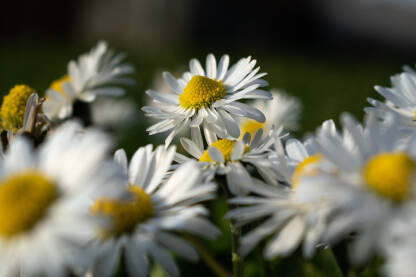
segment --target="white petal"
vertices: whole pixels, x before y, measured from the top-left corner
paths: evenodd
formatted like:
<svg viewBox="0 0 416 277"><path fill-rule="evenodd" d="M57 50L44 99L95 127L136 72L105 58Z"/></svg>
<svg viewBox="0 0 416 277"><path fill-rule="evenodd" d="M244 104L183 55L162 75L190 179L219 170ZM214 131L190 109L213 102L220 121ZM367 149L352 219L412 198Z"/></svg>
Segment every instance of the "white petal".
<svg viewBox="0 0 416 277"><path fill-rule="evenodd" d="M286 256L293 252L299 244L303 236L306 227L304 222L302 218L296 216L288 222L282 231L274 237L265 250L265 256L268 260L277 255Z"/></svg>
<svg viewBox="0 0 416 277"><path fill-rule="evenodd" d="M224 157L222 153L218 148L210 146L208 149L209 156L216 162L222 163L226 161L225 160Z"/></svg>
<svg viewBox="0 0 416 277"><path fill-rule="evenodd" d="M206 59L206 67L207 77L213 79L217 78L216 77L217 71L217 67L215 58L213 54L209 54Z"/></svg>

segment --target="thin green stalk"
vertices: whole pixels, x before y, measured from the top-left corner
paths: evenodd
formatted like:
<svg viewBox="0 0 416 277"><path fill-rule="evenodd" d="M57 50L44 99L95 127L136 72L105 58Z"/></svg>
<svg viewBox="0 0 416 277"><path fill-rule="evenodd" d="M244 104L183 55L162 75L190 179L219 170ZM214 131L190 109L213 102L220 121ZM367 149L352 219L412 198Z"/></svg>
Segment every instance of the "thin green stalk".
<svg viewBox="0 0 416 277"><path fill-rule="evenodd" d="M210 267L213 272L219 277L231 277L231 274L223 268L221 264L220 264L214 259L210 253L204 246L201 242L194 237L190 235L186 235L186 237L194 246L198 251L199 252L202 259L208 267Z"/></svg>
<svg viewBox="0 0 416 277"><path fill-rule="evenodd" d="M232 253L233 273L233 277L243 277L244 272L244 268L243 259L239 253L238 252L238 247L241 235L241 228L233 226L232 222L231 224L230 222L231 235Z"/></svg>
<svg viewBox="0 0 416 277"><path fill-rule="evenodd" d="M238 250L241 234L241 227L236 227L230 220L231 242L231 255L233 267L233 277L243 277L244 275L244 266L243 257L239 254ZM227 200L230 198L230 194L228 191L225 178L221 178L221 179L217 177L217 181L218 183L221 187L225 194L227 198ZM227 201L227 205L229 211L231 208Z"/></svg>

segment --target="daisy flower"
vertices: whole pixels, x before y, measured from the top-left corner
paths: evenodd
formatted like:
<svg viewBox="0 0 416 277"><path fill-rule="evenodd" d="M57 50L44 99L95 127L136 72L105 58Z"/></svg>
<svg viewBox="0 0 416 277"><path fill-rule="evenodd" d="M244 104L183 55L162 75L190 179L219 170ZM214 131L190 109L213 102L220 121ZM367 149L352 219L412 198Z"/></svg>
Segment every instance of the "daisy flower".
<svg viewBox="0 0 416 277"><path fill-rule="evenodd" d="M239 207L232 210L225 217L233 221L239 226L258 221L263 222L241 238L240 252L244 255L248 254L261 240L271 237L264 252L265 259L271 259L276 256L288 256L303 242L303 252L306 257L311 257L320 243L322 234L325 229L327 217L330 213L332 208L327 199L333 199L333 191L329 190L317 194L318 187L314 187L304 184L304 179L315 175L322 170L331 170L330 164L324 160L322 155L313 148L310 139L303 143L295 139L289 139L283 148L281 140L276 137L275 146L275 152L270 158L278 162L276 166L280 175L280 183L276 185L271 185L255 179L252 188L252 195L233 198L229 202ZM318 129L317 134L337 133L333 121L327 121Z"/></svg>
<svg viewBox="0 0 416 277"><path fill-rule="evenodd" d="M375 90L385 99L385 102L381 102L377 100L370 98L368 100L373 107L368 107L364 110L368 113L373 113L378 117L384 119L387 113L391 113L395 114L397 118L397 123L401 124L406 129L410 129L414 130L415 126L416 110L416 72L411 71L398 74L391 77L392 88L388 88L379 86L375 86Z"/></svg>
<svg viewBox="0 0 416 277"><path fill-rule="evenodd" d="M167 72L162 75L173 93L161 93L150 89L146 93L156 101L164 104L159 107L153 106L146 106L142 108L147 116L162 120L147 129L151 135L167 131L171 131L165 141L168 145L180 131L189 127L201 128L211 136L218 135L218 130L226 130L228 135L238 139L240 135L239 127L236 121L236 117L246 117L261 122L265 121L264 113L240 101L246 99L271 99L270 93L259 88L266 86L267 82L260 78L267 73L258 73L259 67L253 69L257 61L249 57L240 59L237 63L229 68L229 55L223 55L218 63L213 55L207 55L205 71L198 60L194 59L190 61L190 71L183 74L181 78L176 78Z"/></svg>
<svg viewBox="0 0 416 277"><path fill-rule="evenodd" d="M255 120L246 118L242 119L240 124L241 128L241 135L244 135L247 131L253 137L260 128L267 134L272 127L273 126L279 127L282 126L284 130L297 130L299 126L299 122L301 110L301 102L296 98L288 95L273 88L270 92L272 93L273 100L269 101L262 100L258 100L254 102L253 106L264 113L266 117L266 121L262 123Z"/></svg>
<svg viewBox="0 0 416 277"><path fill-rule="evenodd" d="M91 211L96 215L112 219L112 224L101 231L100 236L93 248L97 254L91 270L94 276L112 276L116 271L120 258L123 257L127 273L131 276L149 276L149 260L152 259L162 266L164 270L173 276L179 276L179 271L168 250L172 251L180 256L194 262L198 257L196 250L187 242L178 236L176 232L185 232L212 240L219 234L219 230L206 219L208 211L198 203L215 197L216 186L211 183L202 182L201 170L192 162L187 163L176 169L172 174L167 174L175 153L175 147L167 148L160 146L153 151L152 145L138 149L132 158L129 167L124 150L118 150L115 154L115 159L129 176L128 182L120 183L120 190L130 192L130 198L123 200L106 198L100 199L91 206Z"/></svg>
<svg viewBox="0 0 416 277"><path fill-rule="evenodd" d="M342 196L334 205L337 212L329 223L325 232L325 240L329 242L336 242L355 232L356 237L352 245L351 258L353 262L360 263L366 260L374 253L378 253L382 255L389 237L396 218L403 218L414 205L415 195L416 154L415 150L416 136L412 136L409 141L404 141L399 131L400 127L395 116L391 114L382 121L377 120L373 115L369 117L364 128L350 116L345 114L341 119L344 131L349 133L355 147L353 151L333 136L322 137L315 140L318 151L336 167L337 174L329 175L324 172L319 172L314 180L310 179L308 185L321 187L322 191L329 190L338 190L338 194Z"/></svg>
<svg viewBox="0 0 416 277"><path fill-rule="evenodd" d="M131 101L127 99L119 100L121 99L114 99L106 97L102 97L96 101L91 105L91 111L92 121L94 125L96 125L116 130L119 130L133 125L137 121L138 117L138 111L136 105Z"/></svg>
<svg viewBox="0 0 416 277"><path fill-rule="evenodd" d="M67 75L58 80L54 81L46 92L46 100L43 106L44 113L51 119L62 119L68 117L72 114L72 106L76 100L89 103L95 101L97 96L119 96L124 94L124 89L115 85L130 85L134 84L133 80L125 76L134 72L134 68L128 64L122 63L125 56L123 53L114 55L113 51L109 49L106 42L101 41L88 53L81 55L77 61L69 61Z"/></svg>
<svg viewBox="0 0 416 277"><path fill-rule="evenodd" d="M396 218L394 223L390 224L390 226L388 242L385 248L385 263L383 267L384 273L389 276L406 277L415 276L416 270L414 263L416 256L416 235L415 231L416 227L416 204L412 208L408 209L408 213L403 216Z"/></svg>
<svg viewBox="0 0 416 277"><path fill-rule="evenodd" d="M232 139L230 138L217 140L211 143L208 148L204 150L201 134L197 131L192 133L194 139L181 138L182 147L193 157L189 157L176 153L176 161L180 163L188 162L190 160L197 160L199 167L203 169L205 177L210 179L216 175L225 175L228 188L233 195L245 194L249 191L252 184L250 176L252 172L248 170L247 164L253 166L260 175L266 180L272 183L277 183L277 174L273 163L268 157L270 153L270 148L274 141L273 136L279 136L281 129L269 131L271 133L263 138L263 130L259 129L252 140L248 133L241 139Z"/></svg>
<svg viewBox="0 0 416 277"><path fill-rule="evenodd" d="M91 130L84 131L83 135L79 135L80 125L70 122L55 130L41 147L35 150L26 138L18 137L14 139L6 153L0 157L0 276L63 276L70 275L69 268L74 269L73 273L82 267L82 255L81 247L85 246L93 237L99 222L90 216L88 210L90 200L96 197L117 196L119 191L114 189L114 185L124 180L124 176L120 174L119 167L113 163L103 163L103 158L108 150L109 142L107 137L97 131Z"/></svg>

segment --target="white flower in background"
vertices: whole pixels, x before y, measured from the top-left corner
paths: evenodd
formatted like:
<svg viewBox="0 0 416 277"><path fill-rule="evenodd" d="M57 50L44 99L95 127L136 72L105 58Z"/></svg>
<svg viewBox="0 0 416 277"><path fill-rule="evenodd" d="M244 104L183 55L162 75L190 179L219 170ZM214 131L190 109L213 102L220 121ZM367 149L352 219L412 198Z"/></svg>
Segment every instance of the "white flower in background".
<svg viewBox="0 0 416 277"><path fill-rule="evenodd" d="M266 121L262 123L255 120L245 118L241 120L240 127L241 125L241 137L247 132L249 132L253 138L255 134L261 127L266 135L273 126L277 128L281 127L285 130L297 130L299 126L299 122L301 111L301 102L296 98L272 88L271 92L273 100L269 101L261 100L256 100L253 105L256 108L264 113L266 117Z"/></svg>
<svg viewBox="0 0 416 277"><path fill-rule="evenodd" d="M335 190L341 197L337 201L333 201L336 210L325 231L324 240L330 242L336 242L349 236L352 232L356 233L352 246L351 256L352 262L362 263L374 253L383 254L394 226L395 218L405 218L414 205L416 199L415 190L416 185L414 177L416 173L416 136L412 136L407 144L403 139L399 130L400 126L397 122L397 118L391 114L381 122L371 115L364 128L349 115L344 115L341 119L344 131L349 133L355 147L353 151L344 145L342 140L330 135L316 139L317 150L336 167L336 174L327 174L321 171L315 179L309 178L308 185L314 187L321 187L320 191Z"/></svg>
<svg viewBox="0 0 416 277"><path fill-rule="evenodd" d="M206 219L208 212L199 202L215 198L216 185L202 181L201 171L194 162L186 163L175 170L172 174L167 174L176 151L174 147L167 148L160 146L152 151L153 146L149 145L138 149L132 158L129 167L124 150L118 150L115 155L115 159L129 176L129 182L120 183L119 189L130 193L131 198L122 200L105 198L97 201L91 206L91 211L98 216L109 217L114 222L101 232L100 237L96 242L92 249L96 254L95 262L91 269L94 276L113 276L122 256L129 276L149 276L149 259L151 258L172 276L179 276L179 271L168 250L172 251L178 255L194 262L198 257L196 250L187 242L178 236L177 232L184 232L210 239L214 239L219 234L219 230Z"/></svg>
<svg viewBox="0 0 416 277"><path fill-rule="evenodd" d="M386 261L384 267L384 271L387 276L398 277L412 277L416 276L415 260L416 258L416 245L414 241L412 244L396 245L392 245L391 250L387 254Z"/></svg>
<svg viewBox="0 0 416 277"><path fill-rule="evenodd" d="M314 253L316 248L321 242L321 237L326 227L327 217L333 209L328 199L333 199L337 197L333 190L322 191L320 187L315 187L304 183L304 179L315 175L322 170L332 171L330 164L324 160L322 155L316 152L311 145L309 140L303 143L295 139L289 139L283 149L280 139L276 137L275 146L275 152L269 157L277 163L277 168L280 174L279 180L283 183L276 185L267 184L256 179L251 191L254 195L233 198L230 203L240 207L232 210L225 216L241 226L258 221L263 221L260 225L242 237L240 245L240 250L243 255L247 255L261 240L271 237L264 251L265 258L270 259L276 256L288 256L303 242L303 252L306 257L311 257ZM326 133L337 133L333 121L325 121L318 131L318 135Z"/></svg>
<svg viewBox="0 0 416 277"><path fill-rule="evenodd" d="M390 235L387 242L389 242L385 248L385 262L383 268L386 275L397 277L411 277L416 275L416 268L414 264L416 257L416 214L416 204L410 209L408 209L408 214L404 214L403 216L396 218L394 222L389 226L390 230L389 231Z"/></svg>
<svg viewBox="0 0 416 277"><path fill-rule="evenodd" d="M206 177L210 179L216 174L221 175L225 175L229 191L234 195L247 194L252 186L251 177L251 173L244 164L251 164L263 178L269 182L277 184L277 173L274 165L268 157L270 153L270 148L274 142L274 136L279 136L282 130L271 130L269 134L263 138L263 132L261 128L255 135L253 140L248 133L243 139L222 139L212 142L205 151L204 148L201 134L197 132L192 133L193 140L186 138L181 138L182 147L193 157L189 158L178 153L175 158L177 162L182 163L192 160L197 160L199 165L203 170Z"/></svg>
<svg viewBox="0 0 416 277"><path fill-rule="evenodd" d="M329 162L324 159L321 153L316 150L311 138L309 138L302 142L294 138L288 139L285 144L285 148L283 149L280 141L278 141L274 152L269 156L276 163L276 167L281 177L280 180L293 187L298 185L300 178L313 175L319 170L324 170L331 172L334 170ZM344 146L352 150L354 148L348 133L340 134L337 131L335 124L333 120L328 120L323 122L316 132L316 137L327 136L331 136L336 137L341 140Z"/></svg>
<svg viewBox="0 0 416 277"><path fill-rule="evenodd" d="M94 102L97 96L120 96L124 94L124 89L117 85L131 85L135 82L130 78L125 76L134 72L134 68L130 65L122 63L125 56L123 53L114 55L113 51L109 49L107 43L101 41L88 53L81 55L77 61L69 61L67 75L60 79L52 83L50 88L46 92L46 100L43 106L44 113L51 119L62 119L72 115L72 105L77 100L85 102Z"/></svg>
<svg viewBox="0 0 416 277"><path fill-rule="evenodd" d="M369 103L375 107L368 107L364 110L368 113L373 113L378 117L384 119L388 113L392 113L396 115L397 119L397 123L401 124L406 129L411 129L412 132L416 126L415 122L416 116L416 72L407 67L408 72L404 72L391 77L392 88L388 88L379 86L375 86L376 91L385 99L384 103L371 98L368 99Z"/></svg>
<svg viewBox="0 0 416 277"><path fill-rule="evenodd" d="M103 97L92 103L91 110L92 122L97 125L118 130L126 127L130 126L136 122L138 118L138 110L135 104L131 101L126 99L122 100Z"/></svg>
<svg viewBox="0 0 416 277"><path fill-rule="evenodd" d="M217 136L225 138L224 132L227 136L238 138L240 133L236 117L247 117L261 122L265 121L264 113L240 101L246 99L271 99L270 93L259 88L266 86L267 82L260 78L267 73L258 73L259 67L253 69L257 61L250 57L241 59L234 65L229 68L229 55L222 56L218 64L214 56L209 54L206 61L206 69L203 68L198 60L194 59L190 60L190 72L185 72L181 78L177 79L167 72L162 75L173 93L162 93L152 90L146 92L157 102L164 104L159 107L151 106L146 106L142 108L146 115L161 120L161 121L147 129L151 135L171 130L166 140L166 144L170 144L172 140L180 131L189 127L202 128L207 137Z"/></svg>
<svg viewBox="0 0 416 277"><path fill-rule="evenodd" d="M125 180L119 169L119 166L111 162L103 163L103 159L108 150L109 142L107 137L97 131L91 130L84 131L82 135L78 133L80 129L79 125L71 122L65 124L56 130L39 149L35 150L29 141L21 137L15 138L4 155L0 157L0 276L65 276L70 275L69 269L76 271L82 269L84 261L89 257L82 256L82 248L94 238L95 231L100 222L89 216L89 209L90 201L96 197L115 197L119 194L115 185Z"/></svg>

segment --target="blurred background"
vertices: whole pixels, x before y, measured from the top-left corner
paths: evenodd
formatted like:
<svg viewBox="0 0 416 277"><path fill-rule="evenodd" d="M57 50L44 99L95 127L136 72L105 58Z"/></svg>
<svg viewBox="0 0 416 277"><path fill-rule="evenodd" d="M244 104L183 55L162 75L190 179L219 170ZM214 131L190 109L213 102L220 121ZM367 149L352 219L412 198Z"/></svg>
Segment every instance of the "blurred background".
<svg viewBox="0 0 416 277"><path fill-rule="evenodd" d="M121 134L120 143L130 154L139 146L159 140L145 135L145 129L148 125L139 108L146 103L145 90L156 86L161 72L165 70L178 74L187 69L188 62L193 56L204 62L207 54L212 52L217 56L228 52L232 62L249 55L253 56L267 76L271 88L279 88L299 98L303 105L302 129L296 135L300 136L315 129L322 121L331 118L338 119L342 111L349 111L361 119L366 105L366 97L378 98L373 88L375 84L389 86L391 75L400 72L403 64L414 66L416 59L416 0L299 0L253 1L246 5L243 1L151 0L2 0L1 5L0 30L0 93L5 94L16 84L24 83L37 89L41 95L52 81L65 74L68 61L89 50L99 40L107 40L112 48L128 53L127 61L136 67L136 86L128 89L127 98L134 102L137 112L128 128ZM226 236L211 246L225 266L229 264L229 256L223 250L229 248ZM284 269L291 276L301 276L306 272L321 269L296 268L277 262L273 265ZM248 265L248 276L258 276L258 267ZM185 264L181 268L187 277L195 268ZM198 271L199 276L211 276L211 272L207 269ZM294 257L289 260L295 264L298 258ZM204 269L203 263L199 263L197 268ZM224 212L218 207L218 215Z"/></svg>

